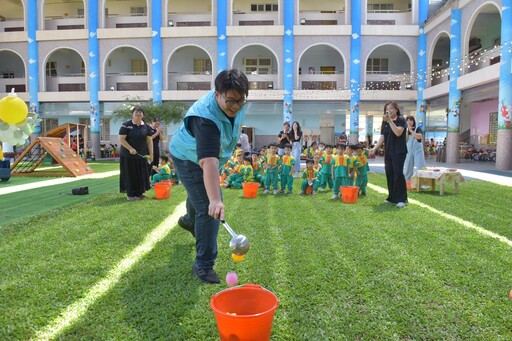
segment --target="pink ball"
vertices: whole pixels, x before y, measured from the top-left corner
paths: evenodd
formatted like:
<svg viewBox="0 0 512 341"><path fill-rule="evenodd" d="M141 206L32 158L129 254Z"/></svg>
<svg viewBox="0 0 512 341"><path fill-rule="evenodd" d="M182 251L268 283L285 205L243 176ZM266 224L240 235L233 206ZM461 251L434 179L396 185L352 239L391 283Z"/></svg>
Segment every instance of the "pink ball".
<svg viewBox="0 0 512 341"><path fill-rule="evenodd" d="M226 282L228 286L233 286L237 284L238 282L238 277L236 273L237 272L231 271L227 273L226 278Z"/></svg>

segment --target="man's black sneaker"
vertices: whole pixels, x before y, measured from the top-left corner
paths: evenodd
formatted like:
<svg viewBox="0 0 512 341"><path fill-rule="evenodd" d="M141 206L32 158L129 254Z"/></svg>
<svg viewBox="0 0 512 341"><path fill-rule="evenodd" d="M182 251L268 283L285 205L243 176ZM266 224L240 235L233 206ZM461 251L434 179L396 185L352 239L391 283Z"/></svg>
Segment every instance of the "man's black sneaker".
<svg viewBox="0 0 512 341"><path fill-rule="evenodd" d="M211 268L204 269L200 269L198 268L194 265L192 269L194 274L203 282L211 284L216 284L220 283L220 280L216 272Z"/></svg>
<svg viewBox="0 0 512 341"><path fill-rule="evenodd" d="M195 235L194 226L189 225L185 223L185 221L182 216L178 220L178 225L184 229L190 232L195 239Z"/></svg>

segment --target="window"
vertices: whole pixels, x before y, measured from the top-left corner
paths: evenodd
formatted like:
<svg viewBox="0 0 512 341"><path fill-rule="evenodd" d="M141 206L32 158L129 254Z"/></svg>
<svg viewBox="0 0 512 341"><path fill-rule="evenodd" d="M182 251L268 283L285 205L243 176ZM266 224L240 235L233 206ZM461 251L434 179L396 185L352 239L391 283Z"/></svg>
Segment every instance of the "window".
<svg viewBox="0 0 512 341"><path fill-rule="evenodd" d="M110 133L110 119L100 119L100 139L102 143L109 142L110 142L111 138ZM86 126L87 132L87 136L90 137L91 136L90 129L90 118L79 118L79 124L87 125Z"/></svg>
<svg viewBox="0 0 512 341"><path fill-rule="evenodd" d="M320 74L328 74L332 75L336 73L335 70L335 66L320 66Z"/></svg>
<svg viewBox="0 0 512 341"><path fill-rule="evenodd" d="M145 60L143 59L133 59L135 60L131 60L131 73L135 75L147 75L147 65Z"/></svg>
<svg viewBox="0 0 512 341"><path fill-rule="evenodd" d="M80 18L84 18L84 10L83 8L79 8L78 10L77 8L77 17Z"/></svg>
<svg viewBox="0 0 512 341"><path fill-rule="evenodd" d="M385 73L383 74L389 73L388 63L388 59L380 58L369 58L368 60L367 67L366 69L367 73L374 73L378 74L381 73Z"/></svg>
<svg viewBox="0 0 512 341"><path fill-rule="evenodd" d="M85 75L85 65L84 61L81 61L81 65L80 72L82 75Z"/></svg>
<svg viewBox="0 0 512 341"><path fill-rule="evenodd" d="M145 7L131 7L130 10L131 16L146 16L147 14L147 7L143 6Z"/></svg>
<svg viewBox="0 0 512 341"><path fill-rule="evenodd" d="M46 76L49 77L56 77L57 75L57 67L56 62L47 62L46 67Z"/></svg>
<svg viewBox="0 0 512 341"><path fill-rule="evenodd" d="M44 134L58 127L58 119L54 118L43 118L41 124L42 133Z"/></svg>
<svg viewBox="0 0 512 341"><path fill-rule="evenodd" d="M271 74L272 72L272 60L269 58L244 58L244 65L245 73L250 74Z"/></svg>
<svg viewBox="0 0 512 341"><path fill-rule="evenodd" d="M212 70L211 60L210 59L202 58L195 58L194 61L194 74L211 74Z"/></svg>
<svg viewBox="0 0 512 341"><path fill-rule="evenodd" d="M380 12L393 11L394 9L394 4L368 4L367 7L367 11L370 12Z"/></svg>
<svg viewBox="0 0 512 341"><path fill-rule="evenodd" d="M277 12L278 10L278 4L251 4L251 12Z"/></svg>

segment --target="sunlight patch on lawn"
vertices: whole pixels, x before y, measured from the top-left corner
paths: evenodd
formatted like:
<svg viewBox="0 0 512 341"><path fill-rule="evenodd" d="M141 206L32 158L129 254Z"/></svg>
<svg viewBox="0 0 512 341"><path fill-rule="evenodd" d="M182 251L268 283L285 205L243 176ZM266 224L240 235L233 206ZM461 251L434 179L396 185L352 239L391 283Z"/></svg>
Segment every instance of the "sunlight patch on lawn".
<svg viewBox="0 0 512 341"><path fill-rule="evenodd" d="M474 230L481 234L497 239L502 242L512 247L512 241L503 236L487 230L479 226L455 216L445 213L419 201L412 199L408 199L409 203L417 205L430 211L443 217L453 221L466 227ZM388 193L387 189L377 186L368 183L368 187L380 193L384 194Z"/></svg>
<svg viewBox="0 0 512 341"><path fill-rule="evenodd" d="M116 285L123 275L129 271L139 261L154 248L157 243L164 239L177 223L179 217L186 213L185 202L181 202L176 208L172 215L166 218L163 222L147 235L143 242L139 245L115 266L112 270L107 273L106 277L93 286L89 291L86 296L76 301L64 309L58 317L51 323L36 333L34 338L38 340L53 340L63 331L74 323L86 313L89 307Z"/></svg>

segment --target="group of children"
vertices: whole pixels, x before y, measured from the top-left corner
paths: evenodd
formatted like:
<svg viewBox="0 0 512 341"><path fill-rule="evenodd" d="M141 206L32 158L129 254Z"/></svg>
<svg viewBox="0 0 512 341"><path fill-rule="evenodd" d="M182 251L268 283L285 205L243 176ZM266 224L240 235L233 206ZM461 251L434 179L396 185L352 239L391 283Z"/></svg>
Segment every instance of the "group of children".
<svg viewBox="0 0 512 341"><path fill-rule="evenodd" d="M316 194L320 191L326 191L328 186L333 194L332 199L340 198L340 186L359 186L359 195L366 195L366 189L368 181L368 152L360 145L339 145L335 148L331 145L313 143L310 149L306 149L303 154L306 158L306 167L302 172L302 178L300 194L307 194L310 190L312 194ZM222 168L220 174L220 183L227 188L242 188L244 182L258 182L264 189L263 194L271 193L276 194L281 193L292 194L293 188L293 171L295 163L301 160L295 160L291 154L292 144L285 144L283 157L277 154L278 148L277 143L272 143L267 147L262 147L259 151L245 155L240 146L236 147L232 157Z"/></svg>

